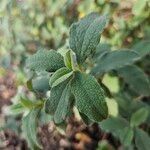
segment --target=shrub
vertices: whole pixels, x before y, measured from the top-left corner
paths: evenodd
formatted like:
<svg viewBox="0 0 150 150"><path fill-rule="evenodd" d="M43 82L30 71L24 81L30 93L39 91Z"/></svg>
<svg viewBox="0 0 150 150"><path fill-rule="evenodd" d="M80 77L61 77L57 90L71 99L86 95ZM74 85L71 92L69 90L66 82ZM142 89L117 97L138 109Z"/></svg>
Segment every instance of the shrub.
<svg viewBox="0 0 150 150"><path fill-rule="evenodd" d="M137 66L135 62L140 62L141 58L145 57L148 53L147 49L143 50L142 55L139 51L140 47L130 50L124 49L112 51L109 45L100 43L100 36L107 24L109 18L105 15L101 16L97 13L91 13L77 22L71 25L69 36L69 46L62 50L40 50L35 54L29 57L26 62L28 70L30 70L31 76L27 83L29 89L39 94L38 96L38 100L34 101L22 98L18 104L11 107L13 110L27 108L29 110L28 114L23 117L23 130L28 140L29 145L33 149L42 148L38 141L36 134L36 130L41 114L45 116L47 114L51 116L55 124L58 125L64 123L68 117L70 117L73 113L73 107L77 108L81 117L86 124L98 123L102 129L107 132L111 132L114 136L118 138L125 147L132 147L134 143L138 149L142 149L142 147L149 148L150 139L146 133L138 127L143 123L148 122L149 118L149 105L141 101L133 101L133 97L146 97L150 96L150 88L149 79L142 69ZM117 92L113 92L102 81L107 73L111 77L117 77L119 81L119 89ZM114 98L118 105L119 111L119 115L112 116L110 103ZM47 91L50 91L50 95L45 97ZM134 138L135 142L132 142Z"/></svg>

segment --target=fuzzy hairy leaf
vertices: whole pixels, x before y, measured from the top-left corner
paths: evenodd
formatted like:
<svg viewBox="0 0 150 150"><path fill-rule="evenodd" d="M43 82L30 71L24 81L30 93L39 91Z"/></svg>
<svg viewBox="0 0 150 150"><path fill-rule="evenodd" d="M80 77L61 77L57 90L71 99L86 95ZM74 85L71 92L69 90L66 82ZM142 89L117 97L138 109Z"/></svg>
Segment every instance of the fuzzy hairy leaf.
<svg viewBox="0 0 150 150"><path fill-rule="evenodd" d="M132 114L130 122L131 124L131 126L139 126L140 124L145 122L147 118L149 113L147 109L145 108L146 107L142 108L138 110L134 113Z"/></svg>
<svg viewBox="0 0 150 150"><path fill-rule="evenodd" d="M91 13L82 19L78 22L73 24L70 29L70 36L69 40L70 48L76 53L78 60L79 63L82 63L89 55L95 51L96 47L98 44L100 40L100 35L105 27L107 23L107 19L108 20L106 16L100 16L96 13Z"/></svg>
<svg viewBox="0 0 150 150"><path fill-rule="evenodd" d="M35 109L31 110L29 114L23 118L22 124L22 128L23 132L24 133L26 137L30 148L34 150L35 149L42 149L41 145L39 143L37 137L37 118L39 114L40 110L41 109Z"/></svg>
<svg viewBox="0 0 150 150"><path fill-rule="evenodd" d="M52 88L58 85L69 78L73 73L72 71L65 67L61 68L58 70L51 76L50 81L50 85Z"/></svg>
<svg viewBox="0 0 150 150"><path fill-rule="evenodd" d="M72 70L75 71L78 67L78 65L76 55L72 50L68 50L65 55L64 57L64 61L67 68Z"/></svg>
<svg viewBox="0 0 150 150"><path fill-rule="evenodd" d="M71 93L71 89L70 84L69 82L63 91L61 96L56 110L54 116L54 121L57 125L58 124L64 121L66 117L68 112L69 112L70 108L70 104L71 104L69 100L70 100Z"/></svg>
<svg viewBox="0 0 150 150"><path fill-rule="evenodd" d="M129 84L129 85L132 89L133 90L138 94L146 96L150 95L150 83L148 78L145 74L141 69L134 65L129 65L131 66L126 66L122 68L118 69L118 73L120 77L121 76L124 80L125 82Z"/></svg>
<svg viewBox="0 0 150 150"><path fill-rule="evenodd" d="M100 58L97 62L97 65L93 68L91 72L96 75L100 74L100 75L104 73L108 72L114 69L117 69L134 62L138 58L138 54L136 52L127 50L119 50L117 51L112 51L107 53L101 57Z"/></svg>
<svg viewBox="0 0 150 150"><path fill-rule="evenodd" d="M57 86L56 86L51 89L50 96L45 103L45 112L50 114L54 114L56 110L58 105L63 92L65 88L69 81L69 79L67 79L67 80L61 83Z"/></svg>
<svg viewBox="0 0 150 150"><path fill-rule="evenodd" d="M44 50L39 50L37 53L31 56L29 56L26 62L27 67L32 70L37 71L46 71L53 72L60 68L64 66L63 58L60 54L53 50L48 51Z"/></svg>
<svg viewBox="0 0 150 150"><path fill-rule="evenodd" d="M52 84L52 88L58 85L67 79L72 76L73 72L73 71L70 72L64 75L59 78Z"/></svg>
<svg viewBox="0 0 150 150"><path fill-rule="evenodd" d="M137 128L135 131L135 143L138 150L149 150L150 148L150 138L147 133L142 130Z"/></svg>
<svg viewBox="0 0 150 150"><path fill-rule="evenodd" d="M81 51L83 40L84 42L84 38L86 31L90 25L98 16L98 14L96 13L92 13L88 15L83 18L78 22L77 23L73 23L70 29L70 36L69 41L70 47L77 55L78 58L79 56Z"/></svg>
<svg viewBox="0 0 150 150"><path fill-rule="evenodd" d="M72 77L73 71L70 72L64 75L59 78L52 84L52 88L58 85L67 79L68 79L71 75Z"/></svg>
<svg viewBox="0 0 150 150"><path fill-rule="evenodd" d="M75 77L72 83L72 91L75 97L76 103L77 109L78 107L79 112L85 114L89 119L93 121L98 122L107 117L108 113L108 110L104 95L104 93L102 89L96 80L93 76L84 74L85 73L76 72L75 75Z"/></svg>
<svg viewBox="0 0 150 150"><path fill-rule="evenodd" d="M72 69L71 58L71 51L69 50L65 53L64 57L64 61L65 65L68 69Z"/></svg>

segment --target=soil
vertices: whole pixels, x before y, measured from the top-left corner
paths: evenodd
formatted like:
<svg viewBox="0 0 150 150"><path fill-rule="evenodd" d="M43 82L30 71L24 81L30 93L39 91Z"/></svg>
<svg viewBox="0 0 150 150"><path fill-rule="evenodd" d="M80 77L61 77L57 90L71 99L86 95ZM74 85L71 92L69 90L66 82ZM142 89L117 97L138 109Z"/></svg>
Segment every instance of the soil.
<svg viewBox="0 0 150 150"><path fill-rule="evenodd" d="M6 70L3 76L0 76L0 113L2 108L4 105L8 105L12 102L10 101L11 97L12 97L16 94L16 90L15 79L16 78L14 73L12 71Z"/></svg>

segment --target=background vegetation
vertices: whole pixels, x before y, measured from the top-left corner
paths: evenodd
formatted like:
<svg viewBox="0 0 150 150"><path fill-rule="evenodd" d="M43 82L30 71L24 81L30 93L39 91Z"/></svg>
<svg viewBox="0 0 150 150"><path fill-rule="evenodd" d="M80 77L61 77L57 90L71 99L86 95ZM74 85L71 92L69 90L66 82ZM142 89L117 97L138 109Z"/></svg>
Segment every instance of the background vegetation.
<svg viewBox="0 0 150 150"><path fill-rule="evenodd" d="M63 49L68 42L69 28L71 24L91 12L97 12L100 14L108 14L110 20L108 25L102 34L101 41L103 47L97 48L106 50L131 49L135 50L140 54L140 58L135 64L135 66L139 67L140 71L134 67L126 70L126 74L121 71L119 78L116 76L116 72L110 72L104 75L102 79L102 84L105 84L106 91L108 91L110 95L107 99L111 118L106 122L104 122L100 125L95 124L89 127L85 126L77 114L68 121L66 132L60 128L55 126L51 120L51 117L44 114L44 111L41 119L41 125L38 131L38 136L45 150L52 146L52 149L64 148L83 149L131 149L148 150L150 146L149 143L150 139L149 135L150 129L150 115L149 110L150 90L149 86L150 74L150 4L149 0L63 0L1 0L0 5L0 89L0 149L28 149L27 143L21 131L21 119L20 110L12 113L9 106L11 104L17 104L20 99L26 98L34 100L41 97L35 91L42 91L46 86L43 81L41 78L36 78L33 82L35 94L29 91L26 85L26 81L30 78L26 69L25 68L25 61L27 56L34 53L39 49ZM134 126L139 127L132 130L126 128L124 121L125 122L129 123L131 128ZM136 78L136 72L142 72L140 76ZM42 80L43 85L38 81Z"/></svg>

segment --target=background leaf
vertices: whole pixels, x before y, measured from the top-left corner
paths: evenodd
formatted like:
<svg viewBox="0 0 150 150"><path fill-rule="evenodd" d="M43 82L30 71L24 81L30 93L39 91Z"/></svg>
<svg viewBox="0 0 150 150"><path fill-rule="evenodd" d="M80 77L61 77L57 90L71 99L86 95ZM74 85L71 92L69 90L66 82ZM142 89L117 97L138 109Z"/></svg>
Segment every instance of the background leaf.
<svg viewBox="0 0 150 150"><path fill-rule="evenodd" d="M147 133L146 133L142 130L137 128L135 131L135 143L138 150L149 150L150 146L150 138Z"/></svg>
<svg viewBox="0 0 150 150"><path fill-rule="evenodd" d="M120 68L124 66L132 63L136 60L137 60L138 56L138 54L133 51L125 50L117 50L119 51L115 50L117 51L112 51L107 53L101 57L100 58L97 62L96 66L93 68L91 72L94 74L101 74L111 71L111 70Z"/></svg>
<svg viewBox="0 0 150 150"><path fill-rule="evenodd" d="M101 56L110 51L111 51L111 48L109 44L105 43L99 43L96 48L95 54L94 55L94 59L97 59L93 61L95 61L101 57Z"/></svg>
<svg viewBox="0 0 150 150"><path fill-rule="evenodd" d="M124 146L130 146L132 142L134 134L133 129L130 127L126 127L123 129L118 131L118 135L121 142Z"/></svg>
<svg viewBox="0 0 150 150"><path fill-rule="evenodd" d="M132 49L134 49L134 51L138 52L140 56L141 57L146 56L144 55L150 54L150 40L144 40L142 41L141 41L134 45Z"/></svg>
<svg viewBox="0 0 150 150"><path fill-rule="evenodd" d="M112 134L116 135L116 132L119 130L123 130L124 128L129 126L129 124L125 119L118 117L111 117L105 120L100 123L99 123L101 128L103 128L101 129L107 132L114 133Z"/></svg>
<svg viewBox="0 0 150 150"><path fill-rule="evenodd" d="M148 108L143 107L145 108L142 108L138 110L134 113L132 114L130 122L131 126L138 126L146 121L147 118L149 113L147 109Z"/></svg>
<svg viewBox="0 0 150 150"><path fill-rule="evenodd" d="M101 129L105 131L106 132L110 133L114 136L119 139L124 146L130 146L133 138L133 131L131 127L130 129L129 123L124 119L120 117L111 117L101 122L100 125Z"/></svg>
<svg viewBox="0 0 150 150"><path fill-rule="evenodd" d="M48 92L46 91L50 90L49 81L49 75L41 75L39 76L38 76L33 79L32 80L32 89L37 92Z"/></svg>
<svg viewBox="0 0 150 150"><path fill-rule="evenodd" d="M38 141L37 136L37 118L40 111L39 109L34 109L30 112L29 113L29 114L23 118L22 124L22 128L23 132L24 133L26 137L30 148L33 149L42 149L42 148Z"/></svg>
<svg viewBox="0 0 150 150"><path fill-rule="evenodd" d="M121 76L124 80L125 82L129 84L129 85L132 89L133 90L136 92L138 93L136 94L143 95L147 96L150 95L150 83L148 78L145 74L141 69L134 65L129 65L131 66L126 66L117 70L120 77Z"/></svg>

